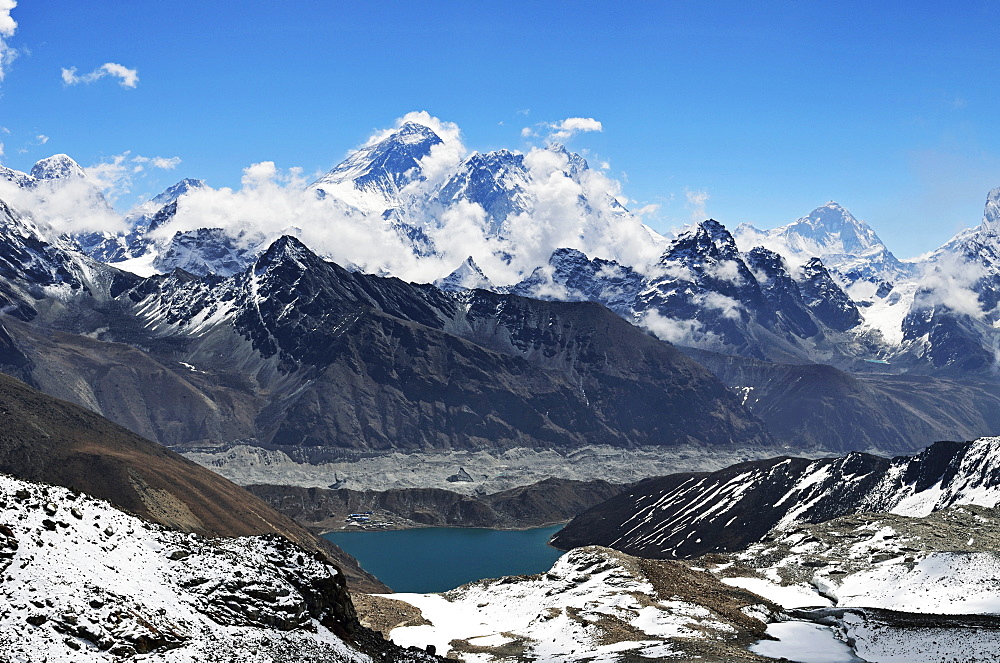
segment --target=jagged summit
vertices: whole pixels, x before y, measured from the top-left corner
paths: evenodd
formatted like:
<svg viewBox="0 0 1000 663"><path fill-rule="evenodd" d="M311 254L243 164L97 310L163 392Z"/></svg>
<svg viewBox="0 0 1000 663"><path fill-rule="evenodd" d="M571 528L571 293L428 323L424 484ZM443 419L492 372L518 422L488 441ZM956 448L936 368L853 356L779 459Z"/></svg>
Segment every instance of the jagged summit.
<svg viewBox="0 0 1000 663"><path fill-rule="evenodd" d="M428 156L435 145L441 144L443 140L429 127L412 122L407 122L380 141L363 147L350 154L348 158L310 185L322 198L330 195L363 212L380 214L384 211L400 206L399 193L410 182L423 179L420 166L421 160Z"/></svg>
<svg viewBox="0 0 1000 663"><path fill-rule="evenodd" d="M78 163L66 154L57 154L38 161L33 167L30 173L31 176L39 180L54 180L59 179L82 178L86 177L84 170L80 167Z"/></svg>
<svg viewBox="0 0 1000 663"><path fill-rule="evenodd" d="M183 195L193 191L206 188L205 180L185 178L165 190L150 200L150 203L158 207L174 202Z"/></svg>
<svg viewBox="0 0 1000 663"><path fill-rule="evenodd" d="M477 289L493 289L493 284L470 255L460 266L447 276L434 282L435 286L444 291L449 292Z"/></svg>
<svg viewBox="0 0 1000 663"><path fill-rule="evenodd" d="M427 156L433 146L444 142L431 128L412 122L408 122L378 142L361 148L353 153L346 159L315 182L312 186L353 181L360 189L386 178L399 185L410 170L418 165L419 160Z"/></svg>
<svg viewBox="0 0 1000 663"><path fill-rule="evenodd" d="M831 255L864 255L886 250L885 246L868 224L855 218L849 211L834 201L830 201L789 225L772 231L777 236L784 238L790 249L820 257Z"/></svg>
<svg viewBox="0 0 1000 663"><path fill-rule="evenodd" d="M288 235L282 235L272 243L261 255L257 262L258 266L278 263L290 259L301 262L304 260L311 261L320 259L302 241L295 237Z"/></svg>
<svg viewBox="0 0 1000 663"><path fill-rule="evenodd" d="M673 260L680 260L684 261L697 260L702 257L723 258L736 258L739 253L734 237L722 224L713 219L708 219L699 223L692 228L680 234L666 250L661 258L661 263Z"/></svg>

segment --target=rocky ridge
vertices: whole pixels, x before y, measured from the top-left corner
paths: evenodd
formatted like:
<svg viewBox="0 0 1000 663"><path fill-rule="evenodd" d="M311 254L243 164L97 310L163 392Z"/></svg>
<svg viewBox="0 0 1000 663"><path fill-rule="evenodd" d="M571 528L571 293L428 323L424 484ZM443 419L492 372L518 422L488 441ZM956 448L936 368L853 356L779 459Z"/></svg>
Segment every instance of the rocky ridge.
<svg viewBox="0 0 1000 663"><path fill-rule="evenodd" d="M0 643L8 660L115 661L139 655L155 661L230 661L234 651L251 650L262 661L372 661L362 648L376 653L356 618L342 575L331 564L277 536L215 539L168 530L120 512L107 503L64 488L31 483L0 474L0 503L6 516L0 528ZM428 656L381 645L390 660L411 661L434 660Z"/></svg>
<svg viewBox="0 0 1000 663"><path fill-rule="evenodd" d="M742 550L776 530L783 530L800 523L814 523L867 510L921 516L958 504L996 505L1000 500L1000 438L985 438L969 443L938 442L916 456L890 459L860 453L815 460L785 457L739 464L718 472L680 474L644 481L614 498L581 514L553 537L553 545L562 549L586 545L602 545L650 558L688 558L708 553Z"/></svg>
<svg viewBox="0 0 1000 663"><path fill-rule="evenodd" d="M383 629L399 644L430 642L444 656L481 661L557 659L571 661L600 660L693 660L767 661L745 650L746 646L763 636L765 623L774 613L775 605L749 592L722 584L710 575L679 563L639 559L604 548L579 548L561 557L546 574L479 581L439 595L402 594L371 598L384 603L384 614L399 613L399 622L383 618ZM387 601L399 601L413 607L403 612Z"/></svg>

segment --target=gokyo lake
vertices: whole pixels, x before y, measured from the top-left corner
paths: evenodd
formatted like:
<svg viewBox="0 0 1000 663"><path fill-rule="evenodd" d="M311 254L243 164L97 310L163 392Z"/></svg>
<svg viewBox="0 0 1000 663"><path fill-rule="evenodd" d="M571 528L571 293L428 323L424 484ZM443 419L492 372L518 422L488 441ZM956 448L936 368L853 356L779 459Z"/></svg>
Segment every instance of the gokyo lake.
<svg viewBox="0 0 1000 663"><path fill-rule="evenodd" d="M359 560L363 567L396 592L434 593L446 591L475 580L512 575L535 574L547 571L562 552L547 545L548 540L561 526L516 531L469 528L425 528L389 531L349 531L329 533L323 536Z"/></svg>

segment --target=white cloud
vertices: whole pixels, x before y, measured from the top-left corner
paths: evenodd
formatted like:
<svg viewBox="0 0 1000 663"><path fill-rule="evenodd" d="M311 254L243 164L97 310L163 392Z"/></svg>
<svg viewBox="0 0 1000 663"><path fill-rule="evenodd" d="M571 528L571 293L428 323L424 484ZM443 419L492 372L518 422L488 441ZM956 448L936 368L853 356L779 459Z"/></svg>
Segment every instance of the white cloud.
<svg viewBox="0 0 1000 663"><path fill-rule="evenodd" d="M10 46L7 42L7 39L13 36L17 28L17 22L11 17L11 12L17 5L16 0L0 0L0 81L4 80L5 76L11 65L18 55L18 51Z"/></svg>
<svg viewBox="0 0 1000 663"><path fill-rule="evenodd" d="M457 124L441 120L425 111L412 111L395 120L394 127L374 132L365 143L363 147L371 146L385 139L406 123L415 123L428 127L445 142L460 140L460 130Z"/></svg>
<svg viewBox="0 0 1000 663"><path fill-rule="evenodd" d="M38 145L43 145L47 143L50 139L47 135L41 134L40 134L36 136L36 140Z"/></svg>
<svg viewBox="0 0 1000 663"><path fill-rule="evenodd" d="M986 275L986 268L980 264L966 261L958 256L946 254L922 276L914 305L914 309L943 306L957 313L980 319L985 316L979 296L972 288L982 278Z"/></svg>
<svg viewBox="0 0 1000 663"><path fill-rule="evenodd" d="M684 320L665 317L655 310L647 310L638 321L638 325L646 329L662 340L678 345L695 346L703 348L720 348L724 345L718 335L705 330L703 324L696 320Z"/></svg>
<svg viewBox="0 0 1000 663"><path fill-rule="evenodd" d="M685 190L685 194L687 199L687 206L691 213L690 215L691 221L697 223L706 219L706 204L710 197L707 191L703 190Z"/></svg>
<svg viewBox="0 0 1000 663"><path fill-rule="evenodd" d="M716 279L727 281L736 285L743 284L743 278L740 272L738 263L733 260L724 260L706 266L705 273L709 276Z"/></svg>
<svg viewBox="0 0 1000 663"><path fill-rule="evenodd" d="M77 75L77 67L65 68L61 70L62 81L67 85L74 85L82 83L92 83L108 76L118 78L120 86L128 88L135 88L138 83L137 70L127 68L120 64L109 62L102 65L93 71L82 75Z"/></svg>
<svg viewBox="0 0 1000 663"><path fill-rule="evenodd" d="M521 136L526 139L545 135L545 141L549 143L556 142L565 142L578 133L585 132L603 132L603 126L601 122L593 118L572 117L556 122L542 122L530 127L524 127L521 131ZM601 168L607 169L610 165L599 164Z"/></svg>
<svg viewBox="0 0 1000 663"><path fill-rule="evenodd" d="M651 203L633 210L631 210L633 215L638 216L636 217L652 216L657 214L661 208L661 204Z"/></svg>
<svg viewBox="0 0 1000 663"><path fill-rule="evenodd" d="M0 197L22 212L29 213L35 222L52 228L56 234L98 231L117 232L125 229L120 215L115 212L103 196L97 183L86 177L72 177L40 181L36 187L22 188L11 182L0 180Z"/></svg>
<svg viewBox="0 0 1000 663"><path fill-rule="evenodd" d="M140 173L143 169L143 165L147 164L151 167L166 170L170 170L174 169L181 163L181 159L178 157L163 158L165 157L147 157L137 156L132 159L137 165L135 170Z"/></svg>
<svg viewBox="0 0 1000 663"><path fill-rule="evenodd" d="M730 319L739 319L740 315L739 311L744 307L737 300L715 292L708 292L703 295L695 297L696 302L707 308L714 309L720 311L723 317Z"/></svg>
<svg viewBox="0 0 1000 663"><path fill-rule="evenodd" d="M379 214L366 215L350 209L331 197L319 198L314 190L306 189L307 181L300 168L280 169L271 161L251 165L244 169L240 188L200 189L186 195L173 220L156 231L157 237L171 237L175 232L207 227L222 228L231 236L247 242L268 244L283 234L295 235L318 253L343 265L354 266L370 273L388 273L411 281L429 282L446 274L454 268L454 260L449 261L450 270L436 258L420 261L384 218Z"/></svg>
<svg viewBox="0 0 1000 663"><path fill-rule="evenodd" d="M568 140L576 134L582 132L603 132L603 126L601 122L593 118L572 117L562 120L561 122L550 124L549 128L553 130L548 137L548 141L558 141L563 142Z"/></svg>
<svg viewBox="0 0 1000 663"><path fill-rule="evenodd" d="M4 147L4 143L0 142L0 157L4 156L5 154Z"/></svg>

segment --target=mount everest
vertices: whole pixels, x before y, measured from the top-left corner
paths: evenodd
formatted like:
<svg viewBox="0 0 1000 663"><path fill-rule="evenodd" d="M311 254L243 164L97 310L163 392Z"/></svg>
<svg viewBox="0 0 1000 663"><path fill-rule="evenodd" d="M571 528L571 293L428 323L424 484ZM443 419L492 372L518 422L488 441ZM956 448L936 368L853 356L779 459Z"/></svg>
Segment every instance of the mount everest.
<svg viewBox="0 0 1000 663"><path fill-rule="evenodd" d="M184 180L118 220L118 229L80 232L77 221L55 218L63 191L75 201L82 186L92 206L79 205L81 219L110 208L84 170L63 154L40 162L30 175L5 169L0 194L35 207L5 207L9 229L8 279L0 289L5 305L23 321L38 319L70 333L127 343L162 364L165 352L197 370L176 376L211 405L203 431L158 432L153 397L122 417L141 433L170 444L192 445L208 439L284 439L279 420L256 415L268 406L258 390L293 391L304 384L292 367L330 365L308 355L315 332L296 340L277 329L303 329L303 324L332 325L338 338L358 323L281 311L295 301L305 301L328 287L295 272L325 273L330 259L346 268L335 279L365 281L364 273L435 284L449 295L439 300L423 287L392 285L397 297L442 311L428 316L421 306L375 305L395 318L418 323L505 354L513 349L458 320L452 308L479 309L493 291L497 303L512 295L555 302L595 302L686 352L743 397L743 405L766 422L781 444L836 450L913 450L942 437L974 437L995 432L990 412L1000 397L994 373L1000 275L997 221L999 190L990 193L983 222L921 261L897 260L869 226L832 201L786 227L763 231L744 225L733 231L710 219L668 238L656 234L620 204L617 185L560 144L520 154L506 150L467 154L454 125L411 118L374 137L311 185L262 162L245 170L242 190L212 189L199 180ZM217 342L257 376L221 402L210 359ZM54 379L40 362L9 371L100 411L110 411L93 383L82 391ZM301 239L302 258L289 255L289 280L247 309L260 287L252 273L282 273L267 267L289 244L283 235ZM774 390L779 377L822 363L845 376L798 394ZM799 398L830 402L829 414L809 432L788 418ZM360 426L367 445L407 426L336 422L336 431ZM542 367L552 365L535 348L515 342L516 352ZM953 416L938 416L956 392L971 406ZM848 422L833 422L847 405L860 411ZM571 383L580 381L575 369L563 366ZM853 397L860 390L878 394L873 400ZM263 320L264 329L254 332L251 317ZM857 385L831 393L829 384ZM940 390L941 404L923 396ZM27 339L32 329L11 324ZM327 411L344 411L321 398ZM19 274L14 265L35 265Z"/></svg>
<svg viewBox="0 0 1000 663"><path fill-rule="evenodd" d="M765 232L744 224L732 232L717 222L702 222L668 239L651 230L619 203L618 185L559 144L521 154L506 150L466 154L454 125L437 123L438 131L414 120L379 135L308 186L301 180L284 182L271 163L246 169L243 190L214 190L197 180L185 180L124 217L119 233L76 233L66 237L91 257L146 276L179 268L192 273L230 276L246 268L272 241L285 234L296 236L319 255L352 269L455 289L480 288L546 299L596 301L670 342L726 354L788 363L819 362L858 372L986 373L993 367L1000 250L997 243L997 190L990 193L982 225L964 232L925 259L904 261L893 255L870 226L832 201L787 226ZM31 175L4 170L8 188L33 191L43 183L54 190L87 181L84 172L67 156L40 161ZM91 191L95 208L108 208L98 191Z"/></svg>

